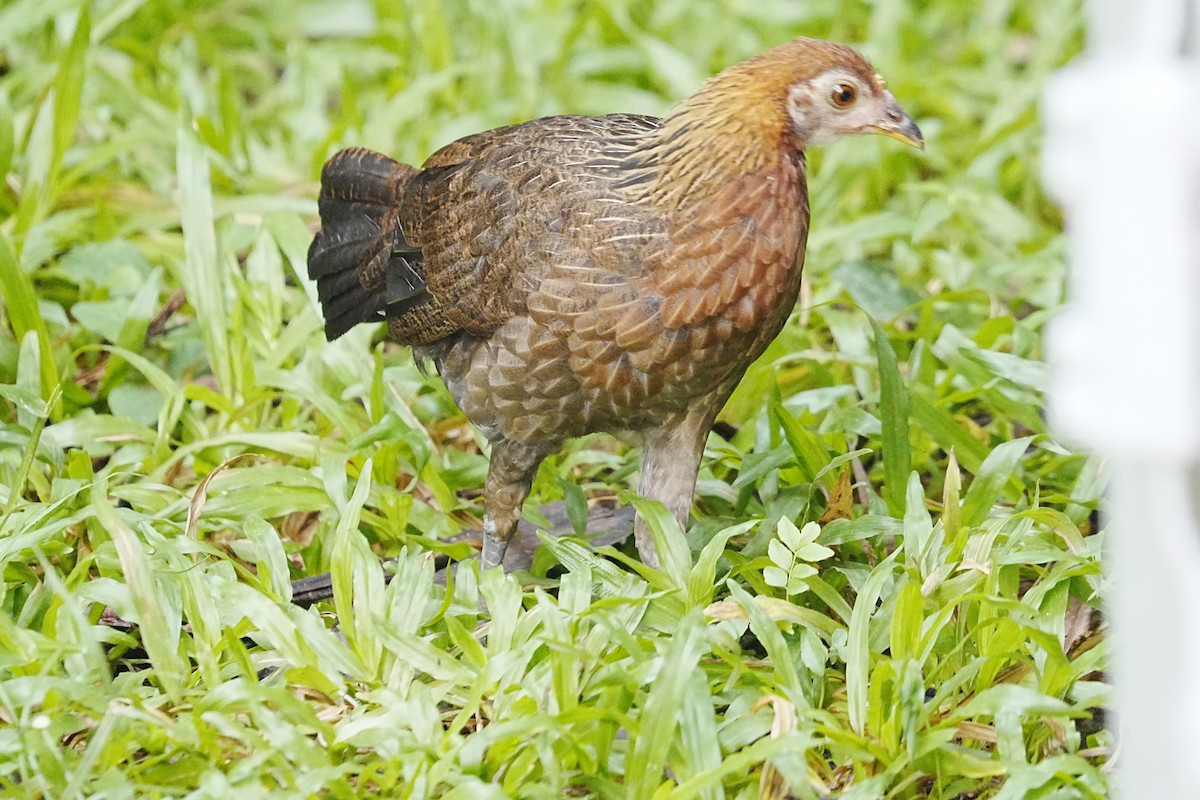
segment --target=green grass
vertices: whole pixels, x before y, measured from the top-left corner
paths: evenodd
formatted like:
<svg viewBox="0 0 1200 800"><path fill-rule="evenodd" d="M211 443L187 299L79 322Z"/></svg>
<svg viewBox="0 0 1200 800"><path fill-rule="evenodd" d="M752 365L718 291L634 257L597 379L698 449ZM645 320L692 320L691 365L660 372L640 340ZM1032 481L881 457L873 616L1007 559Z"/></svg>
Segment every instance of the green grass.
<svg viewBox="0 0 1200 800"><path fill-rule="evenodd" d="M1108 703L1108 644L1095 630L1103 584L1093 512L1104 482L1097 463L1059 444L1043 422L1042 330L1064 299L1061 218L1039 185L1042 80L1081 49L1081 12L1071 0L959 3L640 0L408 0L365 2L98 0L15 0L0 7L0 567L0 793L7 797L595 797L1104 798L1114 736L1091 718ZM813 230L802 306L723 412L732 438L711 438L688 547L675 540L658 572L568 540L550 541L533 574L510 578L463 568L447 587L435 582L432 554L467 555L445 539L477 524L486 457L442 386L367 328L326 345L305 267L319 166L336 147L358 143L416 162L457 135L552 112L662 112L718 69L802 32L860 45L928 136L925 154L877 138L841 143L812 157ZM616 495L635 485L636 453L598 436L573 443L543 466L530 504ZM334 599L309 610L290 604L291 579L332 570ZM376 563L397 556L387 585Z"/></svg>

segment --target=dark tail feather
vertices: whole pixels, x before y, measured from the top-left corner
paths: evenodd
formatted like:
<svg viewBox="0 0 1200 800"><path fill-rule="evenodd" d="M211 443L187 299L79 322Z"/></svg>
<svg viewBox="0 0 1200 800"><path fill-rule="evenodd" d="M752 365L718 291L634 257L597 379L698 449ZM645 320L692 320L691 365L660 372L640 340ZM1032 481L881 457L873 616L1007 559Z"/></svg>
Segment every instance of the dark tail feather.
<svg viewBox="0 0 1200 800"><path fill-rule="evenodd" d="M325 321L325 332L329 340L335 339L360 322L377 321L388 299L386 271L394 249L400 239L398 205L404 188L417 169L361 147L337 152L325 165L322 171L319 204L321 227L308 252L308 274L316 281Z"/></svg>

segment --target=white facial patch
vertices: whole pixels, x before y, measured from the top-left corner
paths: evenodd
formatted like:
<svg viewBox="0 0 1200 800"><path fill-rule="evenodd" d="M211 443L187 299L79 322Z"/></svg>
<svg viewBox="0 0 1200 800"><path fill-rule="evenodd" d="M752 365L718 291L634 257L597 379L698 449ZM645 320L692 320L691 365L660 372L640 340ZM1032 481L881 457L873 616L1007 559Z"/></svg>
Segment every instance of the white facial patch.
<svg viewBox="0 0 1200 800"><path fill-rule="evenodd" d="M787 101L789 114L792 120L795 132L798 140L807 144L814 144L813 137L814 129L820 116L817 112L812 82L805 81L793 85L789 90Z"/></svg>
<svg viewBox="0 0 1200 800"><path fill-rule="evenodd" d="M787 105L797 138L804 146L827 143L850 134L861 132L861 124L871 113L870 109L874 104L874 87L863 84L861 79L838 70L833 70L821 74L812 79L793 84L788 91ZM839 107L831 100L840 87L849 87L855 94L855 102L845 107Z"/></svg>

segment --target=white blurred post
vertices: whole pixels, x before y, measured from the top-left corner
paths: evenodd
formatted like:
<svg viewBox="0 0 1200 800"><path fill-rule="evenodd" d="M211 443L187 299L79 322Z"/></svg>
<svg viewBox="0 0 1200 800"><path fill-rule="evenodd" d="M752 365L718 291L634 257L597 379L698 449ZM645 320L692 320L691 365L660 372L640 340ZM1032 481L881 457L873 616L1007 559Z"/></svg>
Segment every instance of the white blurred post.
<svg viewBox="0 0 1200 800"><path fill-rule="evenodd" d="M1117 790L1122 799L1197 800L1200 794L1200 531L1197 527L1196 465L1200 460L1200 42L1200 0L1090 0L1087 53L1052 79L1045 96L1047 131L1044 166L1047 184L1065 207L1071 275L1069 307L1054 324L1047 341L1056 376L1049 409L1056 429L1107 458L1114 478L1106 509L1111 537L1106 562L1113 585L1108 607L1114 630L1118 741Z"/></svg>

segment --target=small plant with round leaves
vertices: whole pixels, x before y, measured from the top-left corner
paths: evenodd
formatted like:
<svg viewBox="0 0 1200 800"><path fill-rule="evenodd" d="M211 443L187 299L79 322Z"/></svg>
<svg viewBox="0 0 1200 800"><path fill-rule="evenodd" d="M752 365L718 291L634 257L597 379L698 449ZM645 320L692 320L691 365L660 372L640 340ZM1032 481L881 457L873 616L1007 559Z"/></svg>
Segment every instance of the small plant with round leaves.
<svg viewBox="0 0 1200 800"><path fill-rule="evenodd" d="M788 596L799 594L809 589L808 579L817 575L819 570L812 563L830 558L834 554L831 549L816 542L822 528L815 522L809 522L800 529L789 518L781 518L776 528L777 538L771 540L768 546L768 555L774 565L764 569L763 577L769 585L784 589Z"/></svg>

